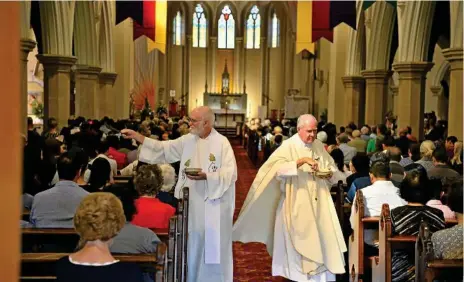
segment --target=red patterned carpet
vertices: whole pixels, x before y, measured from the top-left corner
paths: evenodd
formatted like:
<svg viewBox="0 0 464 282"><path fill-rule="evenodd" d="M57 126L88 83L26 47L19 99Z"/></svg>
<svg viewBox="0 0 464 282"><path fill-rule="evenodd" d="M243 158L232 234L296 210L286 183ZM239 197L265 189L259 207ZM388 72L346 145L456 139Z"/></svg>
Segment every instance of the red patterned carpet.
<svg viewBox="0 0 464 282"><path fill-rule="evenodd" d="M271 272L271 258L267 252L265 245L260 243L248 243L246 244L235 242L233 243L234 265L234 282L263 282L274 281L279 282L286 281L281 277L272 277ZM234 221L236 220L249 189L255 177L257 170L251 162L242 146L239 146L238 140L231 140L238 168L238 179L236 183L236 199Z"/></svg>

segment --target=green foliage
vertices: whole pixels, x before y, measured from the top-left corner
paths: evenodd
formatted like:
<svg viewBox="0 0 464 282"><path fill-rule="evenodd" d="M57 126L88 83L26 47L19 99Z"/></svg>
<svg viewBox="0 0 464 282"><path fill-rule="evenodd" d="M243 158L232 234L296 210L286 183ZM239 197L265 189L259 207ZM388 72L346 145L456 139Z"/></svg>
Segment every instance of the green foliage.
<svg viewBox="0 0 464 282"><path fill-rule="evenodd" d="M36 116L41 119L43 119L44 115L44 107L43 103L40 103L36 101L35 100L32 104L32 113Z"/></svg>

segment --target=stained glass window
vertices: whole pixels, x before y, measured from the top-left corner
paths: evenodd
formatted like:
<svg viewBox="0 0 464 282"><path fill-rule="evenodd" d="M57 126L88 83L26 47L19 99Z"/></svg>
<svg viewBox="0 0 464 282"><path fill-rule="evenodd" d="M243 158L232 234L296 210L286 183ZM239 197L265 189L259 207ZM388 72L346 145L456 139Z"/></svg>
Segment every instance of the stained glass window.
<svg viewBox="0 0 464 282"><path fill-rule="evenodd" d="M276 13L274 12L272 17L271 24L271 48L276 48L280 46L280 21L277 17Z"/></svg>
<svg viewBox="0 0 464 282"><path fill-rule="evenodd" d="M235 21L229 5L225 5L223 9L222 8L222 13L218 21L218 48L223 49L233 49L235 44Z"/></svg>
<svg viewBox="0 0 464 282"><path fill-rule="evenodd" d="M182 17L180 12L179 10L173 20L173 41L173 45L182 45Z"/></svg>
<svg viewBox="0 0 464 282"><path fill-rule="evenodd" d="M205 48L206 47L207 35L207 22L204 10L201 4L197 4L195 8L195 12L193 14L193 26L192 30L193 40L193 47Z"/></svg>
<svg viewBox="0 0 464 282"><path fill-rule="evenodd" d="M246 23L246 38L247 42L246 47L248 49L259 49L260 47L260 32L261 18L260 16L258 6L254 5L251 10Z"/></svg>

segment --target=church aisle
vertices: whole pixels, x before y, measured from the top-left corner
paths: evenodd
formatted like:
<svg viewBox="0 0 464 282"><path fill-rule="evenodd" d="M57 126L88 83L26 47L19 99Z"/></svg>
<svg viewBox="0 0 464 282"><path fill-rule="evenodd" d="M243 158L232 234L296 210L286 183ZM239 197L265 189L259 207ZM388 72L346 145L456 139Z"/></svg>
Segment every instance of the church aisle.
<svg viewBox="0 0 464 282"><path fill-rule="evenodd" d="M235 242L233 243L234 265L234 282L264 282L273 281L280 282L285 280L280 277L271 277L271 258L268 254L265 245L260 243L250 243L246 244ZM236 220L247 195L249 189L258 171L249 159L245 150L239 144L238 140L231 140L238 168L238 179L236 183L236 201L235 206L234 221Z"/></svg>

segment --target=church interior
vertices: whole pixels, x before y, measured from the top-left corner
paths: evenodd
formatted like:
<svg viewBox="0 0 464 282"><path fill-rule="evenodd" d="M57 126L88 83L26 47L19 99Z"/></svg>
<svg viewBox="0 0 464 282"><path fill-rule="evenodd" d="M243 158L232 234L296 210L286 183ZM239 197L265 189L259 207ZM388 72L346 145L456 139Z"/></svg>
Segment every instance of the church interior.
<svg viewBox="0 0 464 282"><path fill-rule="evenodd" d="M38 195L62 182L57 167L63 155L82 150L86 155L77 185L91 189L117 184L132 185L136 174L139 144L128 142L119 133L123 128L133 129L146 137L165 141L179 138L188 133L192 123L191 111L202 106L209 106L215 118L214 128L230 140L237 164L237 174L234 221L240 211L257 172L279 146L299 131L299 115L312 114L317 120L317 137L337 164L341 176L331 189L335 207L347 247L344 274L337 274L337 281L413 281L449 281L450 274L462 277L462 246L463 34L463 1L386 1L382 0L326 1L38 1L0 2L0 62L0 82L5 93L0 109L4 132L1 149L4 205L0 206L0 218L5 225L0 237L2 247L0 281L22 281L26 279L56 280L53 264L62 256L73 252L73 248L53 252L44 247L50 239L66 241L77 235L72 226L43 228L38 222ZM452 258L433 258L434 222L425 227L418 222L414 233L395 236L394 204L384 201L375 209L362 196L375 182L369 178L375 157L384 152L390 171L384 178L396 186L405 203L410 202L402 193L409 175L423 168L427 181L418 185L428 186L427 200L440 202L442 229L462 230L452 245L461 252ZM121 255L115 259L143 264L154 277L144 281L186 281L184 277L172 278L170 270L178 268L173 252L183 259L187 252L176 240L185 240L182 206L166 202L159 197L161 203L174 209L180 231L172 231L168 216L162 228L149 227L162 241L156 251ZM255 281L293 281L272 275L272 259L264 244L234 242L234 282ZM92 161L108 158L110 174L99 187L91 185L98 179L84 174L96 168ZM395 253L401 244L409 248L409 265L405 262L400 271ZM379 234L374 254L366 241L366 229L376 229ZM449 199L448 194L453 194L460 184L460 206ZM369 182L361 187L355 185L357 177ZM175 173L180 177L179 166L174 164ZM398 272L409 273L398 278Z"/></svg>

